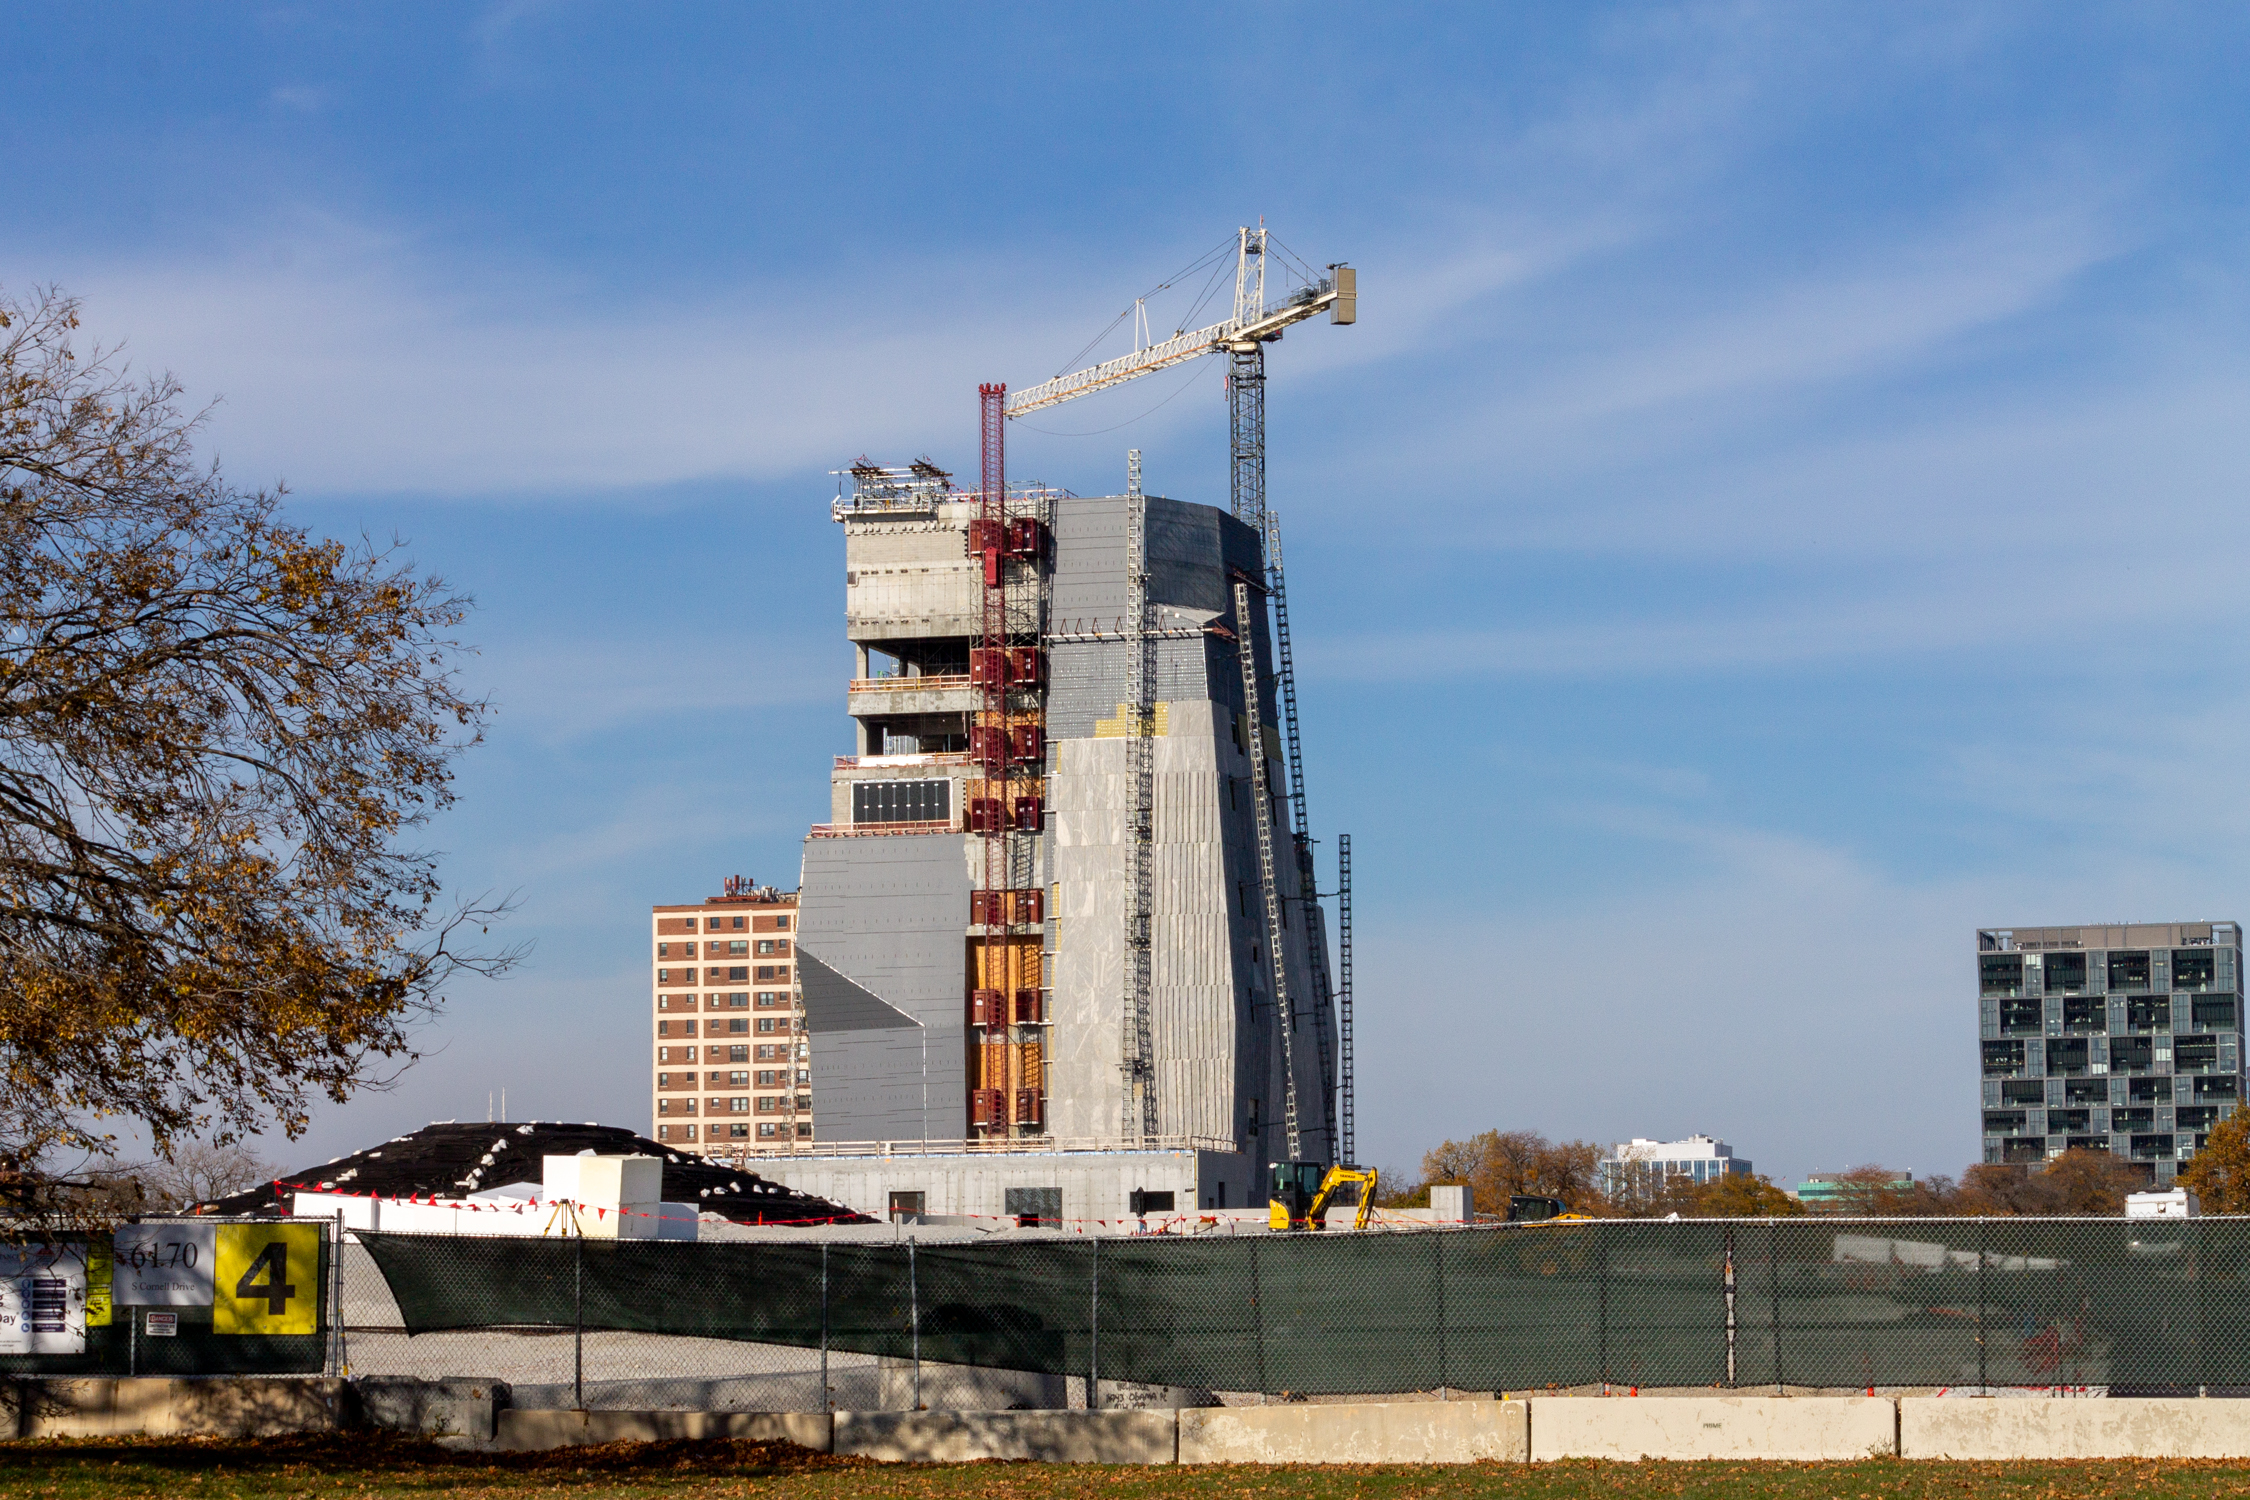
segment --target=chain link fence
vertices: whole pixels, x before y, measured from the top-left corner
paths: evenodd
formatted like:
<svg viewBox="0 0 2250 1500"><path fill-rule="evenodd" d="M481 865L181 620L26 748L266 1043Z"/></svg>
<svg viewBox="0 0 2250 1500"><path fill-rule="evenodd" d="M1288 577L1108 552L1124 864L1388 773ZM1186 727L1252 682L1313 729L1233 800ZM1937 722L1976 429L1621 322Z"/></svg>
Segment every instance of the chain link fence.
<svg viewBox="0 0 2250 1500"><path fill-rule="evenodd" d="M1739 1389L2074 1387L2145 1391L2250 1387L2250 1220L1822 1220L1620 1221L1356 1234L1103 1237L1013 1233L966 1243L831 1237L691 1243L363 1235L365 1266L348 1250L346 1302L388 1296L382 1332L349 1331L352 1373L463 1374L510 1380L517 1405L811 1409L1082 1405L1090 1387L1103 1405L1221 1400L1226 1392L1321 1396L1618 1386Z"/></svg>

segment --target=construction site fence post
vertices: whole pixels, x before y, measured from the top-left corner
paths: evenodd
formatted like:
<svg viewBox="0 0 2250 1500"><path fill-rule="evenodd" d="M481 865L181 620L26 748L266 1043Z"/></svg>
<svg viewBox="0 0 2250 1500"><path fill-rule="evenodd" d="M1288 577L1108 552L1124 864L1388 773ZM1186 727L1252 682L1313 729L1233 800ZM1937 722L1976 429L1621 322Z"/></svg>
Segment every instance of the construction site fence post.
<svg viewBox="0 0 2250 1500"><path fill-rule="evenodd" d="M829 1244L824 1239L821 1243L820 1276L821 1314L820 1339L820 1378L823 1412L832 1411L834 1406L829 1359L830 1319L829 1268Z"/></svg>
<svg viewBox="0 0 2250 1500"><path fill-rule="evenodd" d="M1606 1396L1609 1387L1608 1334L1609 1251L1607 1231L1597 1228L1597 1313L1598 1379Z"/></svg>
<svg viewBox="0 0 2250 1500"><path fill-rule="evenodd" d="M343 1208L336 1209L332 1246L332 1294L330 1314L333 1323L334 1377L346 1378L350 1375L347 1340L347 1321L344 1304L345 1275L344 1256L346 1233Z"/></svg>
<svg viewBox="0 0 2250 1500"><path fill-rule="evenodd" d="M1780 1226L1778 1221L1768 1220L1768 1255L1771 1334L1773 1342L1773 1382L1776 1396L1783 1394L1783 1364L1780 1307Z"/></svg>
<svg viewBox="0 0 2250 1500"><path fill-rule="evenodd" d="M1975 1335L1978 1363L1978 1386L1980 1395L1989 1392L1986 1315L1987 1268L1989 1259L1987 1223L1981 1218L1978 1223L1976 1284L1977 1300Z"/></svg>
<svg viewBox="0 0 2250 1500"><path fill-rule="evenodd" d="M1099 1409L1099 1314L1100 1280L1099 1254L1100 1238L1097 1234L1090 1239L1089 1354L1086 1394L1086 1408L1091 1411Z"/></svg>
<svg viewBox="0 0 2250 1500"><path fill-rule="evenodd" d="M1441 1392L1450 1388L1446 1317L1445 1280L1445 1245L1449 1236L1442 1230L1430 1236L1433 1264L1433 1285L1435 1297L1435 1332L1438 1357L1438 1384Z"/></svg>
<svg viewBox="0 0 2250 1500"><path fill-rule="evenodd" d="M574 1246L573 1265L573 1293L574 1375L573 1379L574 1409L585 1410L583 1371L583 1339L584 1327L583 1304L584 1237L582 1232L574 1232L572 1237Z"/></svg>
<svg viewBox="0 0 2250 1500"><path fill-rule="evenodd" d="M911 1410L922 1410L922 1379L915 1238L910 1236L907 1240L907 1260L909 1276L909 1326L912 1356Z"/></svg>

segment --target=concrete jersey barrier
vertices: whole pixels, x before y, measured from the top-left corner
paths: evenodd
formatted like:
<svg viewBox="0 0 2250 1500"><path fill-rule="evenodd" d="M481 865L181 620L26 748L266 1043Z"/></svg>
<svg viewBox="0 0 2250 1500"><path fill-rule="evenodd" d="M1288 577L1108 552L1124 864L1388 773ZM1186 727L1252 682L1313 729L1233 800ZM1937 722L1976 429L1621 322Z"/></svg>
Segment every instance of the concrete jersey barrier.
<svg viewBox="0 0 2250 1500"><path fill-rule="evenodd" d="M1530 1402L1484 1400L1437 1402L1322 1404L1184 1409L1178 1412L1178 1462L1185 1464L1244 1463L1397 1463L1442 1464L1488 1461L1527 1462L1531 1452Z"/></svg>
<svg viewBox="0 0 2250 1500"><path fill-rule="evenodd" d="M2133 1458L2197 1459L2250 1457L2250 1401L2194 1398L2007 1399L1901 1398L1898 1449L1905 1458L1982 1460Z"/></svg>
<svg viewBox="0 0 2250 1500"><path fill-rule="evenodd" d="M831 1452L834 1420L826 1413L563 1410L501 1410L496 1423L495 1446L505 1451L537 1451L567 1446L608 1444L612 1442L727 1439L761 1442L786 1441L816 1451Z"/></svg>
<svg viewBox="0 0 2250 1500"><path fill-rule="evenodd" d="M1537 1463L1567 1458L1642 1459L1754 1459L1835 1462L1897 1453L1896 1406L1887 1398L1738 1397L1680 1398L1543 1397L1532 1400L1530 1457Z"/></svg>
<svg viewBox="0 0 2250 1500"><path fill-rule="evenodd" d="M988 1459L1121 1464L1169 1464L1175 1462L1178 1427L1172 1411L933 1411L835 1414L833 1452L888 1461L961 1462Z"/></svg>

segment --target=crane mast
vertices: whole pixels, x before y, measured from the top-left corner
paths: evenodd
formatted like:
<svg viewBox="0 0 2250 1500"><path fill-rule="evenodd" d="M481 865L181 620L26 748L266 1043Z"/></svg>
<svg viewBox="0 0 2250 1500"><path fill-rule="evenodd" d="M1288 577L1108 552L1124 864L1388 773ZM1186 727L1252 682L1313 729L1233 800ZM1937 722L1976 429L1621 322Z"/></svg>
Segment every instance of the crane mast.
<svg viewBox="0 0 2250 1500"><path fill-rule="evenodd" d="M1015 418L1213 353L1227 358L1231 511L1257 532L1266 558L1265 590L1274 614L1276 676L1286 745L1295 867L1312 971L1308 984L1289 982L1280 935L1284 926L1246 591L1238 582L1235 598L1257 812L1259 873L1265 897L1276 1027L1283 1061L1287 1144L1292 1159L1301 1152L1298 1072L1293 1038L1301 995L1315 1005L1319 1079L1330 1157L1351 1148L1349 1127L1339 1141L1336 1120L1338 1082L1325 1022L1333 1002L1325 930L1316 894L1278 519L1267 504L1265 452L1265 347L1291 326L1326 310L1335 324L1356 323L1356 270L1340 262L1268 304L1269 233L1263 226L1238 229L1234 302L1226 320L1144 343L1145 304L1135 302L1135 348L1131 353L1004 394L1004 417ZM1136 451L1129 459L1126 568L1133 595L1128 635L1133 723L1129 728L1128 767L1133 799L1120 1066L1127 1083L1121 1135L1154 1140L1158 1127L1152 1035L1152 795L1154 655L1147 594L1145 506ZM1342 1099L1353 1098L1349 1043L1343 1049ZM987 387L987 426L999 393Z"/></svg>

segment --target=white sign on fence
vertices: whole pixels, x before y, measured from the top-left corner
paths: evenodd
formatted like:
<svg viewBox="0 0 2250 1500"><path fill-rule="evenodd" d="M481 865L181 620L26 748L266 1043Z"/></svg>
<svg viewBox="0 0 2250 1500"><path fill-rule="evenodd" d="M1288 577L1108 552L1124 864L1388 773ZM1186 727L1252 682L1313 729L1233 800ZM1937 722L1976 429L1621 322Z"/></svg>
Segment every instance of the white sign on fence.
<svg viewBox="0 0 2250 1500"><path fill-rule="evenodd" d="M86 1346L88 1277L83 1249L73 1246L34 1245L17 1247L0 1246L0 1354L84 1354Z"/></svg>
<svg viewBox="0 0 2250 1500"><path fill-rule="evenodd" d="M118 1305L210 1307L213 1303L217 1224L155 1223L119 1226L114 1235L114 1300Z"/></svg>

